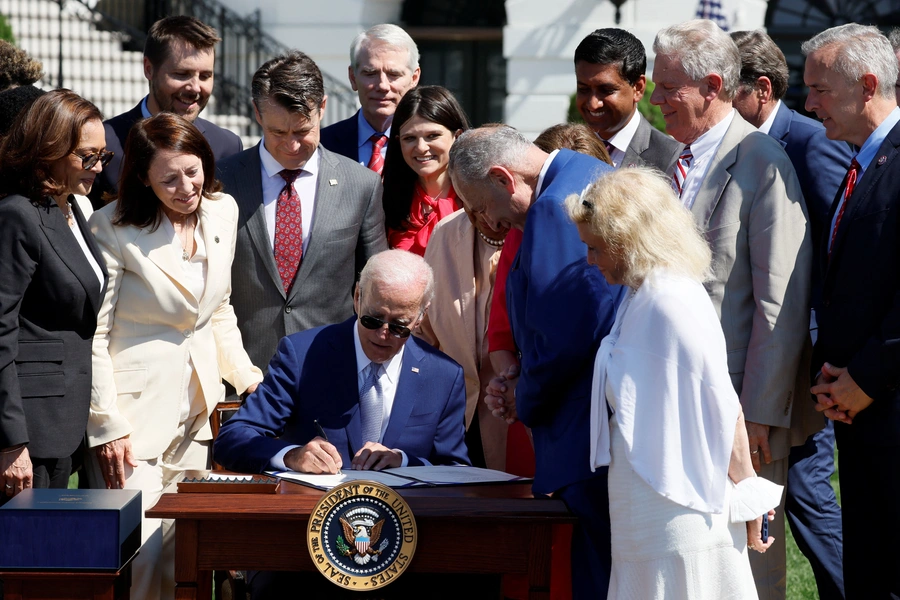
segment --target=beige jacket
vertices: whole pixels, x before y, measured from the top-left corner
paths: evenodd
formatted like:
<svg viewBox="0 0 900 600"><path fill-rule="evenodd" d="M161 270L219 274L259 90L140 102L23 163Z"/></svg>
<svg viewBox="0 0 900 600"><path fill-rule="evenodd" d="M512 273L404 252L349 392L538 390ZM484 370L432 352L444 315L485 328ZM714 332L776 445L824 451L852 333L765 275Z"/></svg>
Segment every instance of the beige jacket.
<svg viewBox="0 0 900 600"><path fill-rule="evenodd" d="M198 210L202 234L206 246L208 267L204 294L197 299L189 289L178 258L162 225L155 229L111 225L114 203L94 213L89 221L109 271L109 284L100 311L93 346L93 380L90 416L87 429L88 445L92 447L129 435L136 458L147 460L159 456L169 445L179 424L180 407L186 392L186 370L190 359L200 386L200 397L191 398L192 412L200 411L191 432L196 440L212 439L207 417L224 395L223 377L240 392L263 378L260 370L252 364L244 349L229 298L231 291L231 264L234 253L238 211L234 198L224 193L213 199L203 199Z"/></svg>
<svg viewBox="0 0 900 600"><path fill-rule="evenodd" d="M485 387L495 375L487 355L481 356L481 349L477 347L476 326L477 301L475 279L476 231L463 210L459 210L441 221L435 229L426 249L425 259L434 271L435 295L417 335L449 356L463 367L465 378L467 400L465 418L467 430L477 413L487 467L495 469L505 470L507 426L503 420L492 416L483 400ZM493 293L491 288L482 293Z"/></svg>

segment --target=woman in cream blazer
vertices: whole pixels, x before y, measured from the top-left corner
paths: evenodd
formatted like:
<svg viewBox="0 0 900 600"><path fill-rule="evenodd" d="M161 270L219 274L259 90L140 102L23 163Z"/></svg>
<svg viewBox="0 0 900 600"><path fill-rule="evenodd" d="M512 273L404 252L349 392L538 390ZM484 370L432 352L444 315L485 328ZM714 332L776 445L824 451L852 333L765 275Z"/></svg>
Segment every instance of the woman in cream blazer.
<svg viewBox="0 0 900 600"><path fill-rule="evenodd" d="M87 437L96 457L90 482L96 487L142 489L144 510L154 505L165 487L182 471L207 468L211 435L208 416L224 395L223 377L240 392L254 389L263 376L246 354L229 300L238 211L234 198L217 192L212 152L202 135L192 124L178 116L163 113L134 125L126 145L119 200L94 213L89 221L109 271L109 286L101 307L93 347L93 387ZM133 566L134 590L139 598L171 597L174 590L174 566L170 552L174 532L168 523L144 519L142 549Z"/></svg>

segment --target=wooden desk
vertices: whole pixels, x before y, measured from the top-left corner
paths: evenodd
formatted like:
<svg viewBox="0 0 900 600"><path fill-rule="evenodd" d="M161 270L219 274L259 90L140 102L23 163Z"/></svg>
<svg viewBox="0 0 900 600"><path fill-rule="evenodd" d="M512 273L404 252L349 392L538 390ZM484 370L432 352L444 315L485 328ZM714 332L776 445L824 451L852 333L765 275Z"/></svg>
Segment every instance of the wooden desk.
<svg viewBox="0 0 900 600"><path fill-rule="evenodd" d="M521 574L528 576L530 600L549 600L552 528L572 524L575 519L560 500L532 497L529 483L505 485L408 489L401 492L415 516L419 534L417 548L407 572L455 574ZM284 481L280 493L271 495L237 494L167 493L145 514L153 518L171 518L176 520L175 578L177 599L211 599L212 570L239 569L282 571L314 571L306 543L306 531L310 512L324 492Z"/></svg>
<svg viewBox="0 0 900 600"><path fill-rule="evenodd" d="M129 600L131 583L131 565L129 561L119 572L50 572L28 571L0 571L0 578L3 584L3 600L10 600Z"/></svg>

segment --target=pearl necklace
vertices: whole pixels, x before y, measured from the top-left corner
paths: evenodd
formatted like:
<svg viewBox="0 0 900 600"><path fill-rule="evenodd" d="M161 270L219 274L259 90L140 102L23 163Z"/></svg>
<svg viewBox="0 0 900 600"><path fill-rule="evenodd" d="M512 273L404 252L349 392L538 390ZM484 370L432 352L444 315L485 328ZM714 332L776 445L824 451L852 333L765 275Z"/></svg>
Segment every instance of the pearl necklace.
<svg viewBox="0 0 900 600"><path fill-rule="evenodd" d="M477 231L482 240L486 243L494 247L501 247L504 245L505 239L501 239L497 240L489 238L482 233L481 231Z"/></svg>

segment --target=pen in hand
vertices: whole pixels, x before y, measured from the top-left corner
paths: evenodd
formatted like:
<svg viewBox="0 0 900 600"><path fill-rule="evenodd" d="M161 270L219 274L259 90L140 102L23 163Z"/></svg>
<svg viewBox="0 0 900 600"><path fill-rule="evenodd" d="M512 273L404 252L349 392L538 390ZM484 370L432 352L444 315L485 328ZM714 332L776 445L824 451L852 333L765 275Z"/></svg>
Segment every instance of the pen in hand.
<svg viewBox="0 0 900 600"><path fill-rule="evenodd" d="M328 438L324 430L318 421L319 420L314 420L314 424L318 434L324 441L328 442Z"/></svg>

